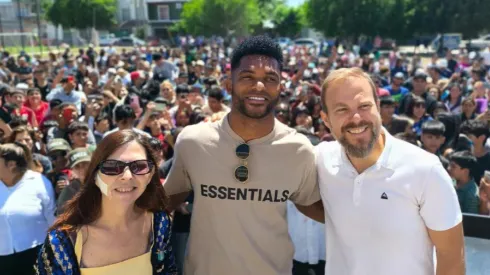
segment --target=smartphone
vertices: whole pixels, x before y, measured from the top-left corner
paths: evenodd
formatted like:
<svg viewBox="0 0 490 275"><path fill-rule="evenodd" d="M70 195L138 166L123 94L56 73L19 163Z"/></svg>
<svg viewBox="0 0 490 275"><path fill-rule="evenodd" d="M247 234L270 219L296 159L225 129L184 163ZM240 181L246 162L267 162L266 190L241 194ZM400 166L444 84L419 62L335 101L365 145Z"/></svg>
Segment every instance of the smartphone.
<svg viewBox="0 0 490 275"><path fill-rule="evenodd" d="M161 111L159 112L165 111L167 106L166 105L165 103L155 103L155 110L157 111Z"/></svg>

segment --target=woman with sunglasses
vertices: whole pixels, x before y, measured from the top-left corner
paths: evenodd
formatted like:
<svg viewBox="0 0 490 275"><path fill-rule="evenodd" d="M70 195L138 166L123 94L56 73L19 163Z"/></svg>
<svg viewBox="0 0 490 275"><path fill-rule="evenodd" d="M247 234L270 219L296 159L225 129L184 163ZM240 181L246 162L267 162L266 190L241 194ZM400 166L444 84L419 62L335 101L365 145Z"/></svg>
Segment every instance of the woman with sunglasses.
<svg viewBox="0 0 490 275"><path fill-rule="evenodd" d="M0 145L0 262L0 274L9 274L24 275L35 274L34 266L36 259L37 252L42 243L48 227L52 225L55 219L54 213L55 209L55 197L53 188L49 180L40 174L31 170L32 160L30 150L23 144L18 142Z"/></svg>
<svg viewBox="0 0 490 275"><path fill-rule="evenodd" d="M124 275L128 274L176 274L173 253L170 243L170 220L166 210L168 199L159 180L156 157L151 149L148 138L129 130L122 130L111 134L103 139L93 154L84 182L75 198L68 202L63 213L51 228L38 256L37 268L40 274Z"/></svg>

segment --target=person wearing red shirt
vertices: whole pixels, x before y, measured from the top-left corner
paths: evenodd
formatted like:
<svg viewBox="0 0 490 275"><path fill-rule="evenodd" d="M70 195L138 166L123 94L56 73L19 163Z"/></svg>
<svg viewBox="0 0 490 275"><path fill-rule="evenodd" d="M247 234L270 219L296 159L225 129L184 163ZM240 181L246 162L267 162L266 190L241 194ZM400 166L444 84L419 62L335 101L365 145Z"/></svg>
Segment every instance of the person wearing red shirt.
<svg viewBox="0 0 490 275"><path fill-rule="evenodd" d="M27 90L27 99L24 103L24 106L31 109L35 114L36 119L38 123L41 122L48 112L49 108L49 104L41 99L41 93L39 89L37 88L31 88Z"/></svg>
<svg viewBox="0 0 490 275"><path fill-rule="evenodd" d="M22 89L15 89L11 92L10 97L10 102L15 104L20 107L19 108L20 115L23 116L27 117L28 123L33 127L38 127L38 123L35 114L33 110L25 106L24 107L25 95L25 91Z"/></svg>

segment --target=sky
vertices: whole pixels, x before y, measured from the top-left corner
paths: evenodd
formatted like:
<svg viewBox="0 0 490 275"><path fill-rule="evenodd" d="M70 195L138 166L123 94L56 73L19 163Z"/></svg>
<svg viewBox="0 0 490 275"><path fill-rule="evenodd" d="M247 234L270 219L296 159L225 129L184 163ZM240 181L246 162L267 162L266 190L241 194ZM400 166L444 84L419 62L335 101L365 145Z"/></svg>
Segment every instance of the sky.
<svg viewBox="0 0 490 275"><path fill-rule="evenodd" d="M293 7L301 5L305 0L286 0L286 3L290 6L295 6Z"/></svg>

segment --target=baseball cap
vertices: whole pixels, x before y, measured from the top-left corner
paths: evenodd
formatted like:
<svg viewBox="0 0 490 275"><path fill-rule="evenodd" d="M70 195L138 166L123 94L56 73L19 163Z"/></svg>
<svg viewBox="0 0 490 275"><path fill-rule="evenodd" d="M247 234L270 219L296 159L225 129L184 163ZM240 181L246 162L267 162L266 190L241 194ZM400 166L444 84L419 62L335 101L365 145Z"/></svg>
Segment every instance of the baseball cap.
<svg viewBox="0 0 490 275"><path fill-rule="evenodd" d="M29 88L28 84L24 83L18 83L15 87L16 90L25 90L29 89Z"/></svg>
<svg viewBox="0 0 490 275"><path fill-rule="evenodd" d="M413 77L413 79L421 79L425 80L427 79L427 75L426 73L422 71L419 71L415 73Z"/></svg>
<svg viewBox="0 0 490 275"><path fill-rule="evenodd" d="M394 76L394 78L399 78L404 79L405 78L403 73L401 72L397 72Z"/></svg>
<svg viewBox="0 0 490 275"><path fill-rule="evenodd" d="M87 148L76 148L78 149L71 150L68 154L69 164L70 168L72 168L76 165L82 162L90 162L91 158L91 154Z"/></svg>
<svg viewBox="0 0 490 275"><path fill-rule="evenodd" d="M63 151L70 151L72 150L71 147L68 142L64 139L58 138L54 138L56 139L53 139L48 143L47 148L48 153L58 150Z"/></svg>

